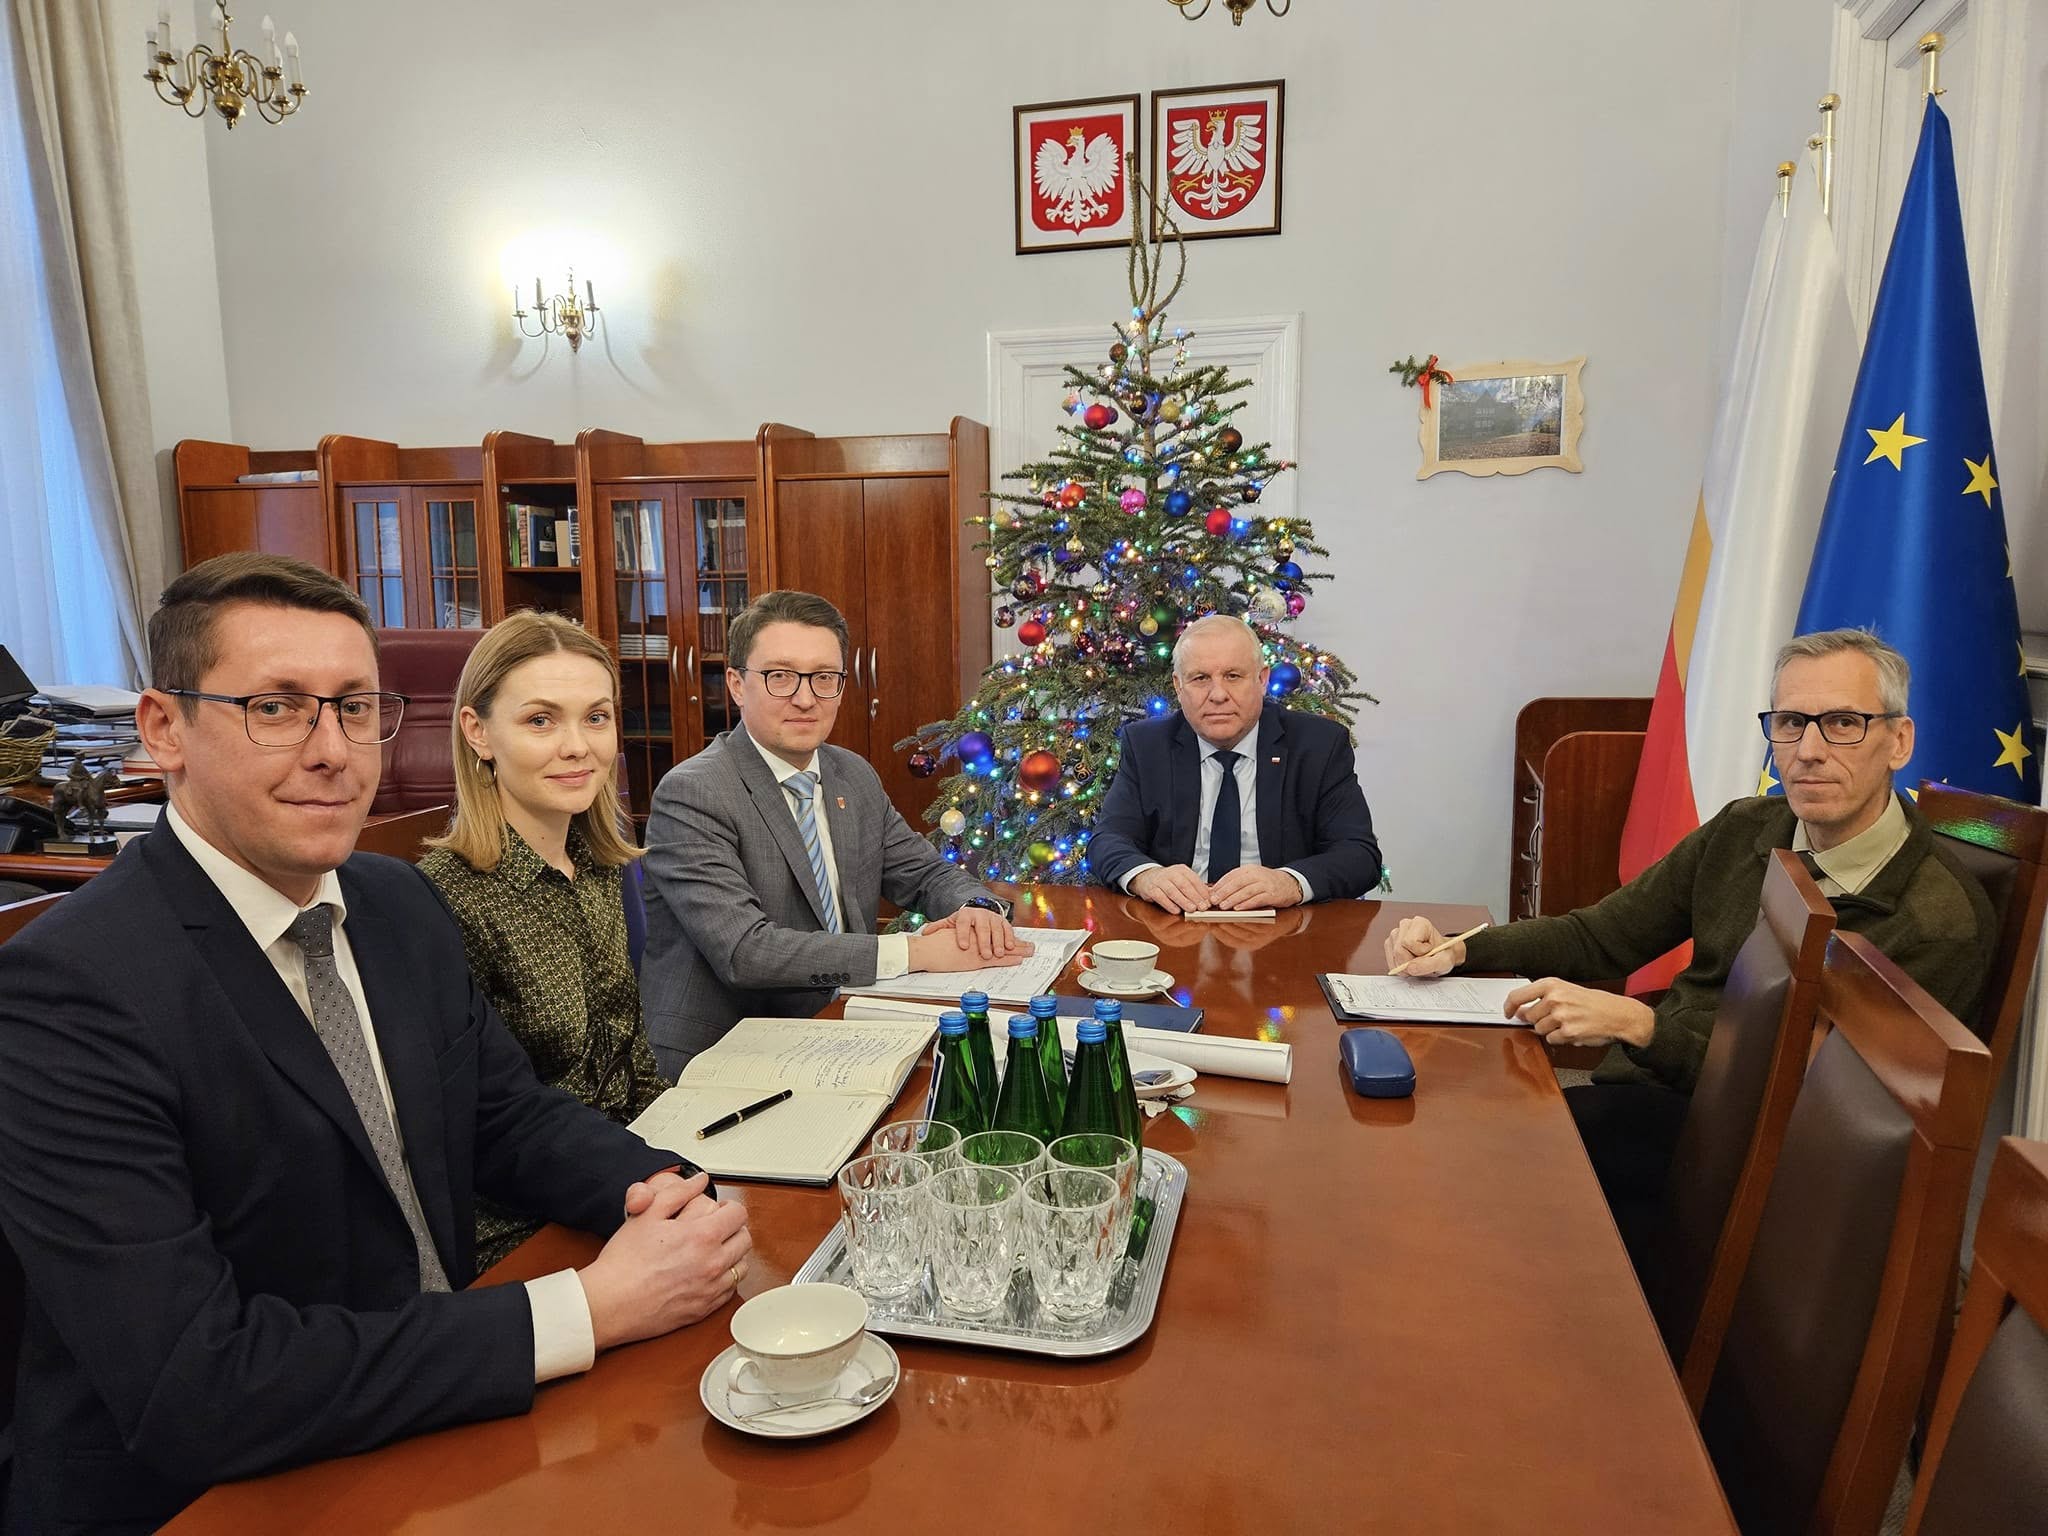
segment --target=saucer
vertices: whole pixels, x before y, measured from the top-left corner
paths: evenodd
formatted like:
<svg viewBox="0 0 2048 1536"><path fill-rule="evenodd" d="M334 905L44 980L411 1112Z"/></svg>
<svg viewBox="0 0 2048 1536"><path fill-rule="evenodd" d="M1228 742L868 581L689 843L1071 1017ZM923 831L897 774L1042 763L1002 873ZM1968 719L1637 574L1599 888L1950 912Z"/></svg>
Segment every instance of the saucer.
<svg viewBox="0 0 2048 1536"><path fill-rule="evenodd" d="M1078 971L1076 979L1083 989L1094 994L1116 998L1141 998L1166 991L1174 985L1174 977L1164 970L1154 969L1137 984L1112 983L1093 969L1084 967Z"/></svg>
<svg viewBox="0 0 2048 1536"><path fill-rule="evenodd" d="M700 1398L713 1417L734 1430L765 1438L807 1438L841 1429L877 1411L892 1395L901 1374L900 1362L891 1345L873 1333L865 1333L853 1358L831 1385L830 1394L850 1394L865 1383L887 1376L891 1390L863 1408L839 1402L777 1413L749 1422L736 1417L739 1413L757 1411L779 1401L798 1402L813 1394L775 1396L756 1392L732 1392L728 1385L731 1362L739 1353L737 1344L728 1347L712 1360L700 1380Z"/></svg>
<svg viewBox="0 0 2048 1536"><path fill-rule="evenodd" d="M1134 1078L1142 1078L1151 1073L1161 1074L1154 1080L1134 1082L1134 1093L1140 1099L1172 1095L1193 1082L1198 1075L1193 1068L1161 1058L1133 1051L1128 1056Z"/></svg>

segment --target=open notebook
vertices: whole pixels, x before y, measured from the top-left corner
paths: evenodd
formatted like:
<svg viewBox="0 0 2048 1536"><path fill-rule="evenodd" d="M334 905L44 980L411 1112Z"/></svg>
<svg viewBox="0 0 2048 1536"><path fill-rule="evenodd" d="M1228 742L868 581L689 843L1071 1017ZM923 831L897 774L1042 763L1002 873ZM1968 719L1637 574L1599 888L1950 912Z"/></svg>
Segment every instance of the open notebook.
<svg viewBox="0 0 2048 1536"><path fill-rule="evenodd" d="M628 1127L654 1146L679 1153L715 1175L809 1184L828 1184L891 1104L934 1031L931 1019L875 1021L751 1018L739 1021L717 1044L692 1059L676 1085L665 1091ZM695 1133L721 1117L787 1087L794 1096L735 1127L699 1141Z"/></svg>

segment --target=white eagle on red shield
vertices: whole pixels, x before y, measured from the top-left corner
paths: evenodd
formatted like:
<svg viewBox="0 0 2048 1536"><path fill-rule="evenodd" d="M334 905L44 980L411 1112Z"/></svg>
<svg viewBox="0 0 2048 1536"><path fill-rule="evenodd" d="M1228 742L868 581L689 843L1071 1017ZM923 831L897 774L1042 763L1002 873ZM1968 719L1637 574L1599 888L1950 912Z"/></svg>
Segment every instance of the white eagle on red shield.
<svg viewBox="0 0 2048 1536"><path fill-rule="evenodd" d="M1267 163L1266 102L1257 100L1169 111L1167 122L1170 162L1169 192L1174 204L1194 219L1213 221L1231 216L1249 203L1263 184Z"/></svg>
<svg viewBox="0 0 2048 1536"><path fill-rule="evenodd" d="M1119 187L1123 157L1106 119L1089 119L1069 126L1063 147L1057 128L1033 133L1038 142L1033 160L1033 217L1038 227L1049 230L1063 225L1077 233L1091 226L1120 220L1123 205Z"/></svg>

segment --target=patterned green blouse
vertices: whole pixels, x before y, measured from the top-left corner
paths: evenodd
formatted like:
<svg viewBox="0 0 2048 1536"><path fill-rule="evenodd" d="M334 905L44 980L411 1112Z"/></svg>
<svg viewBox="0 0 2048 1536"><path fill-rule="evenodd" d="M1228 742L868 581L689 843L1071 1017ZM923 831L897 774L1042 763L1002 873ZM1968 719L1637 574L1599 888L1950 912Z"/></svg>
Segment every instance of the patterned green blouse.
<svg viewBox="0 0 2048 1536"><path fill-rule="evenodd" d="M507 824L503 857L494 871L479 871L449 849L431 850L419 865L443 896L459 923L472 973L532 1062L538 1077L625 1125L666 1088L643 1027L638 984L630 960L622 903L622 870L595 862L579 834L572 831L567 848L577 875L573 882L545 861ZM478 1197L476 1217L477 1269L481 1272L538 1229L539 1222Z"/></svg>

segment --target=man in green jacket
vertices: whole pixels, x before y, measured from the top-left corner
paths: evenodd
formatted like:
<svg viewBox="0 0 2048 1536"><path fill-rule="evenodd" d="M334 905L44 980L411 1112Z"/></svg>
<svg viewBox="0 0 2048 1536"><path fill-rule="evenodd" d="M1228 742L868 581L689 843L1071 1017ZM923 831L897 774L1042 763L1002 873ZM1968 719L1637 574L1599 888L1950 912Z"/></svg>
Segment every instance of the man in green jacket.
<svg viewBox="0 0 2048 1536"><path fill-rule="evenodd" d="M1624 887L1589 908L1489 929L1409 967L1408 975L1439 974L1462 967L1538 978L1508 995L1507 1012L1558 1043L1612 1046L1590 1084L1566 1092L1596 1171L1614 1206L1656 1196L1701 1066L1721 994L1737 953L1755 926L1769 853L1779 847L1800 853L1838 913L1839 927L1865 935L1960 1019L1972 1017L1987 973L1996 931L1986 894L1891 781L1913 754L1913 723L1906 711L1910 670L1904 657L1866 630L1838 630L1796 637L1777 656L1770 711L1761 717L1784 798L1736 799ZM1692 959L1656 1007L1578 983L1625 977L1690 938ZM1428 952L1443 940L1426 918L1408 918L1386 940L1388 965Z"/></svg>

